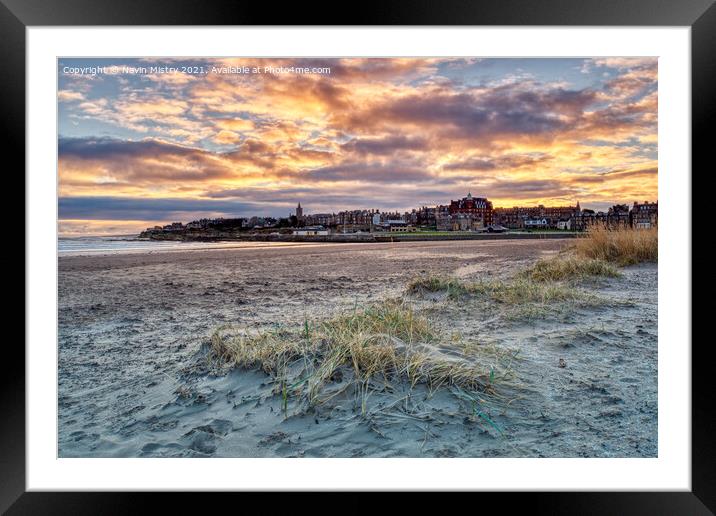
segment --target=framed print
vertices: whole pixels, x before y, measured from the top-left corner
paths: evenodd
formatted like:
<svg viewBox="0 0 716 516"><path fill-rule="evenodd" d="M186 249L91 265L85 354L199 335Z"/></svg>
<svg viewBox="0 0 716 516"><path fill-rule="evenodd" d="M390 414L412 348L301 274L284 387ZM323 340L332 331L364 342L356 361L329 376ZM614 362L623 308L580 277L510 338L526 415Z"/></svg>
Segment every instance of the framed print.
<svg viewBox="0 0 716 516"><path fill-rule="evenodd" d="M346 27L290 10L269 14L252 5L147 2L142 11L102 2L3 2L3 110L10 147L24 165L26 200L26 350L5 377L3 506L9 513L118 510L137 504L138 491L523 491L552 512L710 513L714 508L712 391L705 384L706 348L691 338L691 170L706 158L705 124L713 114L714 7L707 1L665 6L636 1L618 6L508 3L368 6ZM90 497L83 491L117 491Z"/></svg>

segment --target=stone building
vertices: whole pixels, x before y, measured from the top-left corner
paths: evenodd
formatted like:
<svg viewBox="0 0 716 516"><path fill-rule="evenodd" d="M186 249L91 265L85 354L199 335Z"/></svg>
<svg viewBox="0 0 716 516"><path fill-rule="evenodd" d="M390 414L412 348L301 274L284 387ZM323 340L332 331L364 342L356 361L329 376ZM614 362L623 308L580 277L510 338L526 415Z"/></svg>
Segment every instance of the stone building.
<svg viewBox="0 0 716 516"><path fill-rule="evenodd" d="M484 229L486 226L482 215L469 213L456 213L451 216L451 231L471 231Z"/></svg>
<svg viewBox="0 0 716 516"><path fill-rule="evenodd" d="M303 228L298 228L293 230L291 234L298 236L328 236L330 231L322 226L307 226Z"/></svg>
<svg viewBox="0 0 716 516"><path fill-rule="evenodd" d="M511 229L517 229L523 227L522 220L527 217L522 217L521 208L515 207L510 208L495 208L493 211L493 217L494 223L498 224Z"/></svg>
<svg viewBox="0 0 716 516"><path fill-rule="evenodd" d="M478 197L472 197L471 193L468 193L467 196L459 200L451 200L449 207L449 212L451 216L458 214L462 214L471 215L473 219L481 219L483 226L493 225L493 209L492 202L486 198Z"/></svg>
<svg viewBox="0 0 716 516"><path fill-rule="evenodd" d="M436 219L436 229L439 231L452 231L452 222L450 213L449 206L444 205L440 205L436 207L435 215Z"/></svg>
<svg viewBox="0 0 716 516"><path fill-rule="evenodd" d="M429 207L423 206L418 210L417 215L417 225L421 226L436 227L437 222L436 219L437 207Z"/></svg>
<svg viewBox="0 0 716 516"><path fill-rule="evenodd" d="M592 226L599 225L607 228L630 227L642 229L658 226L658 203L645 201L644 203L634 203L631 209L625 204L618 204L611 207L605 212L595 212L592 210L583 210L581 215L576 221L575 229L581 230L585 230Z"/></svg>
<svg viewBox="0 0 716 516"><path fill-rule="evenodd" d="M578 201L576 206L547 206L541 205L529 207L494 208L494 223L512 229L523 229L529 227L536 227L534 221L540 220L540 227L557 229L560 221L575 220L579 218L582 210ZM546 222L542 223L543 218Z"/></svg>
<svg viewBox="0 0 716 516"><path fill-rule="evenodd" d="M645 229L658 226L658 202L651 203L647 201L643 203L634 202L633 206L630 212L631 222L632 227L639 229Z"/></svg>
<svg viewBox="0 0 716 516"><path fill-rule="evenodd" d="M627 227L631 225L631 217L629 208L627 204L617 204L609 208L606 214L606 222L609 227Z"/></svg>

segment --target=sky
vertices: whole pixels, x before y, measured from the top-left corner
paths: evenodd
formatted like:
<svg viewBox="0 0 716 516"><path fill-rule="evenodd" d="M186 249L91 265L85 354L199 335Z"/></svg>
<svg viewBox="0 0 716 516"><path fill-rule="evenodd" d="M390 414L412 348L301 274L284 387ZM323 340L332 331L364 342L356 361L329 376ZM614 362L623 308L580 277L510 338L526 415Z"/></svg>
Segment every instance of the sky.
<svg viewBox="0 0 716 516"><path fill-rule="evenodd" d="M657 58L606 58L581 59L427 58L266 59L236 58L58 59L58 116L59 230L61 235L131 234L153 225L208 217L289 216L300 201L306 214L358 209L401 210L444 204L468 194L489 198L496 207L543 205L575 205L600 210L616 204L657 199Z"/></svg>

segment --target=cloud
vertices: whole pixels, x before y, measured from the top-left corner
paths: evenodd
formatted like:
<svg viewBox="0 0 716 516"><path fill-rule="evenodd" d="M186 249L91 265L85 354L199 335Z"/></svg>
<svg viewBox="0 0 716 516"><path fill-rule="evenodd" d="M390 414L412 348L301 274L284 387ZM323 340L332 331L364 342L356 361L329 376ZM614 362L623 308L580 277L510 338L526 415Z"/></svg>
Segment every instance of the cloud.
<svg viewBox="0 0 716 516"><path fill-rule="evenodd" d="M356 153L362 155L390 155L401 150L424 150L429 147L429 143L425 138L417 137L408 137L401 135L390 135L380 138L358 138L343 144L342 148L347 151Z"/></svg>
<svg viewBox="0 0 716 516"><path fill-rule="evenodd" d="M649 168L631 169L619 169L593 175L582 175L575 177L570 180L571 184L600 183L605 183L628 179L649 180L657 179L658 171L658 167L647 167Z"/></svg>
<svg viewBox="0 0 716 516"><path fill-rule="evenodd" d="M335 127L361 134L400 127L402 132L428 133L436 140L445 140L456 143L469 141L482 147L510 138L523 141L538 140L547 142L578 126L584 115L585 108L597 99L596 91L588 90L568 90L561 88L531 91L522 84L468 92L456 92L448 86L443 86L424 92L380 100L366 110L355 110L347 114L336 115L333 120Z"/></svg>
<svg viewBox="0 0 716 516"><path fill-rule="evenodd" d="M58 100L61 102L65 102L80 101L85 100L85 96L82 92L69 90L58 90Z"/></svg>
<svg viewBox="0 0 716 516"><path fill-rule="evenodd" d="M429 180L433 177L431 173L422 167L406 163L395 162L383 163L350 162L314 169L300 174L303 179L323 181L358 182L379 183L411 183Z"/></svg>
<svg viewBox="0 0 716 516"><path fill-rule="evenodd" d="M329 211L366 206L397 209L440 203L478 190L499 205L548 203L568 200L599 203L657 196L658 61L654 58L609 58L584 59L581 71L572 62L555 72L561 60L535 61L528 71L512 66L510 60L457 58L235 59L208 59L205 65L330 67L330 73L184 76L180 74L142 76L104 76L89 80L61 77L58 96L62 137L58 143L60 190L62 198L98 199L84 207L100 212L103 198L208 202L173 210L162 204L163 216L250 208L284 215L298 200L316 210ZM135 208L146 215L153 213L147 204L119 206L109 200L117 217ZM163 64L189 64L187 59L173 58ZM140 64L157 63L148 57Z"/></svg>
<svg viewBox="0 0 716 516"><path fill-rule="evenodd" d="M191 154L197 150L154 139L147 139L139 141L123 140L109 137L87 138L61 138L58 142L58 154L60 158L73 158L89 160L113 160L124 159L129 157L174 155L185 156Z"/></svg>
<svg viewBox="0 0 716 516"><path fill-rule="evenodd" d="M244 213L256 213L265 211L265 207L254 203L232 201L171 198L153 199L130 198L124 197L59 197L58 202L59 219L92 219L123 220L169 220L183 215L190 214L231 217Z"/></svg>
<svg viewBox="0 0 716 516"><path fill-rule="evenodd" d="M544 154L534 155L516 155L512 154L494 157L474 157L461 161L449 163L443 166L443 170L462 170L483 171L507 169L513 169L525 167L534 167L553 159L553 156Z"/></svg>
<svg viewBox="0 0 716 516"><path fill-rule="evenodd" d="M130 187L137 191L145 188L154 190L165 189L171 190L176 188L178 184L196 183L240 176L240 169L232 167L230 160L220 154L154 139L147 139L136 141L104 137L102 138L60 138L58 145L59 168L61 192L66 187L82 185L101 187L105 190L120 187Z"/></svg>

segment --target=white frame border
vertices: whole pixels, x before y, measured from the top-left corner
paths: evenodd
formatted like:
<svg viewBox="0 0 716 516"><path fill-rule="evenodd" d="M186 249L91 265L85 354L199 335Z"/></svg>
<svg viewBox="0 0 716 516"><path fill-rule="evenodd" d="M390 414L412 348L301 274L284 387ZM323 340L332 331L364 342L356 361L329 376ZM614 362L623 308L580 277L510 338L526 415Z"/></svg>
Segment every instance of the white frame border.
<svg viewBox="0 0 716 516"><path fill-rule="evenodd" d="M612 490L691 490L691 339L690 232L681 229L691 226L691 156L690 27L569 27L431 27L340 28L292 27L198 27L128 28L27 27L27 31L26 236L27 247L26 348L26 433L27 490L237 490L305 489ZM419 56L524 57L659 56L659 179L660 187L659 338L658 459L301 459L57 459L57 261L56 121L57 58L71 56L228 56Z"/></svg>

